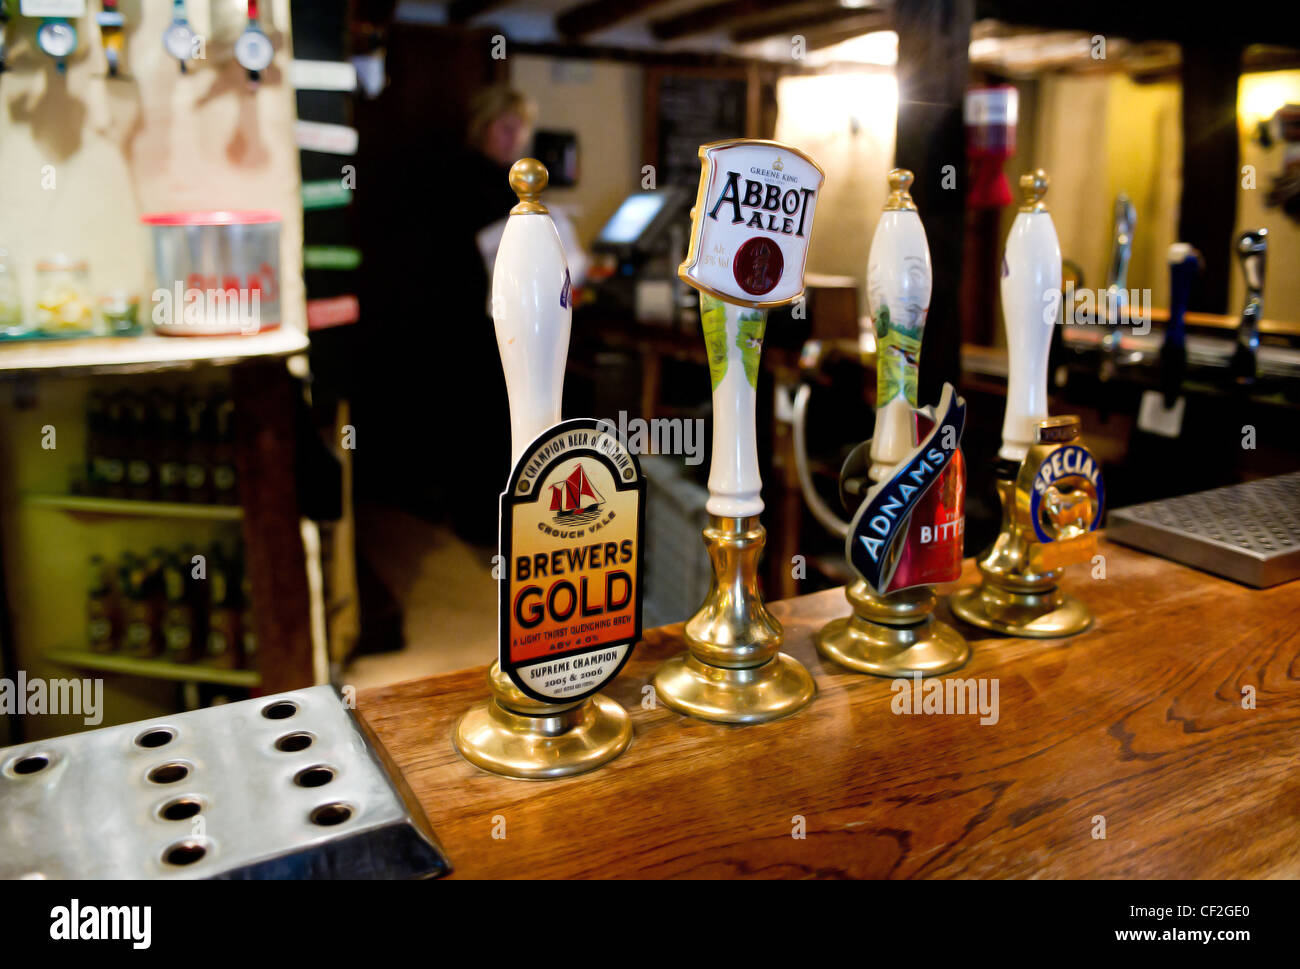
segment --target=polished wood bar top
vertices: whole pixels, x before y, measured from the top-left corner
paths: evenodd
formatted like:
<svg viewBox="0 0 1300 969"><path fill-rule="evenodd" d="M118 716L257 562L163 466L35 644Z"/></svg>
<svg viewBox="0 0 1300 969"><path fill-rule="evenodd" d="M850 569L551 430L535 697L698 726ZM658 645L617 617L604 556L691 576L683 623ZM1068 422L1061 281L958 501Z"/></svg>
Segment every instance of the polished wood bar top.
<svg viewBox="0 0 1300 969"><path fill-rule="evenodd" d="M982 725L977 714L896 713L904 698L890 680L848 672L818 657L811 637L827 620L849 613L839 588L770 605L785 627L785 649L812 670L819 693L807 708L787 720L741 728L708 724L642 705L655 666L682 649L680 625L651 630L619 678L604 691L631 711L636 736L626 754L594 773L556 781L516 781L489 776L463 761L451 746L452 725L467 708L489 696L483 668L362 691L357 706L404 773L452 860L456 877L730 877L1163 878L1300 877L1300 581L1258 591L1102 540L1106 577L1093 579L1090 564L1068 568L1063 586L1094 609L1093 629L1071 639L1039 641L998 637L958 623L974 646L968 666L942 679L973 678L997 684L997 722ZM970 561L960 586L978 579Z"/></svg>

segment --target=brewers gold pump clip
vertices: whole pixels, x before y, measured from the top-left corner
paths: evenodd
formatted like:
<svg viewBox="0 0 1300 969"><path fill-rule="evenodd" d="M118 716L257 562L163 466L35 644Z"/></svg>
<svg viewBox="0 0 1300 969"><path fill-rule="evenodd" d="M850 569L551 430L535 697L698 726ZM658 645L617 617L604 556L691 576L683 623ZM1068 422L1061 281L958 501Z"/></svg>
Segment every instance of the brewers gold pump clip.
<svg viewBox="0 0 1300 969"><path fill-rule="evenodd" d="M560 237L539 195L548 182L544 165L525 158L511 167L510 183L520 200L508 218L492 274L492 311L509 395L513 470L501 499L499 575L499 654L488 675L492 698L468 711L455 727L454 746L472 764L496 774L525 779L557 778L591 770L620 755L632 741L631 721L624 708L598 691L621 671L641 633L642 555L645 485L638 463L606 423L589 418L559 420L572 310L571 281Z"/></svg>
<svg viewBox="0 0 1300 969"><path fill-rule="evenodd" d="M698 291L713 394L713 442L707 506L711 522L703 533L714 574L703 606L684 626L688 651L665 662L652 678L657 697L676 712L712 721L742 724L770 721L797 712L811 700L816 690L812 677L798 661L780 651L784 630L763 604L756 568L765 540L755 430L755 410L760 356L767 309L792 303L803 295L807 247L824 172L800 150L771 141L738 139L701 146L702 169L688 254L677 274Z"/></svg>
<svg viewBox="0 0 1300 969"><path fill-rule="evenodd" d="M950 608L955 615L979 627L1021 637L1052 638L1082 633L1093 621L1085 604L1057 588L1064 565L1088 560L1095 552L1095 535L1104 511L1105 491L1099 464L1080 440L1080 422L1076 416L1047 417L1047 360L1052 326L1058 321L1055 312L1043 312L1060 293L1061 262L1058 238L1043 198L1050 182L1042 169L1019 179L1024 201L1010 231L1003 260L1001 288L1009 356L1008 392L996 481L1002 506L1002 528L991 549L977 563L983 583L951 595Z"/></svg>
<svg viewBox="0 0 1300 969"><path fill-rule="evenodd" d="M961 569L965 479L960 444L966 403L946 384L937 407L917 409L917 366L932 284L928 242L909 190L913 175L899 168L889 174L890 194L873 238L868 265L868 285L873 333L863 333L863 345L875 340L877 371L876 417L873 437L853 450L841 473L841 498L847 508L857 509L851 523L833 523L832 531L844 537L846 559L859 578L845 589L853 614L828 623L814 638L820 654L852 670L881 676L934 675L957 669L969 659L969 646L956 630L932 617L937 600L931 585L958 578ZM802 389L796 402L795 443L805 495L816 512L820 505L806 470L803 441L807 395Z"/></svg>

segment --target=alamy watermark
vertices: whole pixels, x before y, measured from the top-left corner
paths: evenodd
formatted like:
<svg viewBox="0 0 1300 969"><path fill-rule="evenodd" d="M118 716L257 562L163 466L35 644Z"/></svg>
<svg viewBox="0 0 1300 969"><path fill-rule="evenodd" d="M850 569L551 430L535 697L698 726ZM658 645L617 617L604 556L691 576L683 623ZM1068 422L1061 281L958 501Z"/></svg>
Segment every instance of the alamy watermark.
<svg viewBox="0 0 1300 969"><path fill-rule="evenodd" d="M236 331L246 335L260 330L261 290L245 288L212 289L184 288L179 280L172 289L158 288L152 294L153 308L151 317L154 324L161 327L182 326L209 329L216 333L228 333Z"/></svg>
<svg viewBox="0 0 1300 969"><path fill-rule="evenodd" d="M1066 283L1063 295L1060 290L1049 289L1044 292L1043 322L1048 324L1063 323L1082 325L1130 325L1133 335L1144 336L1150 332L1152 297L1150 289L1076 289L1071 281Z"/></svg>
<svg viewBox="0 0 1300 969"><path fill-rule="evenodd" d="M686 465L697 465L703 462L705 421L701 418L633 418L629 419L626 411L620 411L616 422L604 419L598 420L598 430L615 437L631 454L684 455Z"/></svg>
<svg viewBox="0 0 1300 969"><path fill-rule="evenodd" d="M131 943L133 949L149 949L151 944L151 906L145 905L100 906L82 905L78 898L72 898L67 906L57 906L51 909L50 939L58 941L126 941Z"/></svg>
<svg viewBox="0 0 1300 969"><path fill-rule="evenodd" d="M47 679L36 677L29 678L25 670L18 670L16 680L0 676L0 715L81 715L86 726L98 726L103 720L103 679Z"/></svg>
<svg viewBox="0 0 1300 969"><path fill-rule="evenodd" d="M971 678L949 677L924 680L920 672L914 672L910 678L897 678L892 680L890 688L895 695L891 701L891 711L897 715L980 715L980 725L995 725L1000 718L999 703L999 680L995 678Z"/></svg>

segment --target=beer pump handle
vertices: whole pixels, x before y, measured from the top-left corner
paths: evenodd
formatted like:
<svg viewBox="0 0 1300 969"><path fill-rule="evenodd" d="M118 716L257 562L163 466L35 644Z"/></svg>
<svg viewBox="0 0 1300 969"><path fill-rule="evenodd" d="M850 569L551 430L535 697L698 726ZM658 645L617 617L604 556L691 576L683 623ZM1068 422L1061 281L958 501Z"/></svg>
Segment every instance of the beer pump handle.
<svg viewBox="0 0 1300 969"><path fill-rule="evenodd" d="M869 473L874 482L887 479L892 469L914 448L914 410L917 406L917 369L923 331L931 297L932 275L930 255L925 231L909 191L914 175L905 169L893 169L889 174L890 192L874 234L869 255L867 281L870 313L876 339L877 367L876 415L870 455L873 464Z"/></svg>
<svg viewBox="0 0 1300 969"><path fill-rule="evenodd" d="M1062 264L1059 242L1051 217L1043 198L1050 184L1047 174L1040 169L1020 177L1020 186L1024 200L1008 235L1002 266L1001 292L1009 358L1007 398L999 457L1014 462L1021 462L1036 439L1037 424L1047 416L1047 365L1053 326L1058 322L1061 287Z"/></svg>
<svg viewBox="0 0 1300 969"><path fill-rule="evenodd" d="M715 340L714 352L726 355L725 373L713 388L713 441L706 508L711 515L741 519L758 515L763 511L756 434L757 367L766 320L766 311L741 306L701 294L701 314L707 340ZM726 335L725 346L715 346L719 334Z"/></svg>
<svg viewBox="0 0 1300 969"><path fill-rule="evenodd" d="M491 308L507 387L511 419L512 465L540 433L560 421L563 383L571 329L572 307L570 279L562 242L546 207L537 199L548 183L548 173L543 163L527 157L512 165L509 180L520 201L511 209L496 258L492 282Z"/></svg>
<svg viewBox="0 0 1300 969"><path fill-rule="evenodd" d="M1237 253L1242 269L1247 290L1246 301L1236 333L1236 349L1230 364L1231 375L1238 383L1249 383L1255 379L1259 339L1259 326L1262 316L1265 267L1268 239L1268 229L1261 228L1242 233L1237 242Z"/></svg>
<svg viewBox="0 0 1300 969"><path fill-rule="evenodd" d="M1105 317L1101 322L1105 324L1100 345L1101 355L1099 376L1103 380L1109 380L1115 375L1117 368L1116 358L1121 345L1123 331L1119 324L1127 315L1128 298L1127 275L1137 218L1136 210L1126 193L1120 193L1115 200L1112 233L1112 251L1108 275L1105 307L1098 310Z"/></svg>
<svg viewBox="0 0 1300 969"><path fill-rule="evenodd" d="M1170 272L1170 311L1160 352L1160 388L1166 408L1172 408L1181 391L1186 364L1185 315L1189 304L1191 288L1200 267L1199 253L1188 243L1178 242L1170 246L1167 256Z"/></svg>
<svg viewBox="0 0 1300 969"><path fill-rule="evenodd" d="M1121 193L1116 197L1113 219L1113 230L1112 251L1107 283L1108 291L1123 299L1127 293L1127 274L1132 252L1133 236L1136 227L1137 215L1134 205L1125 193Z"/></svg>

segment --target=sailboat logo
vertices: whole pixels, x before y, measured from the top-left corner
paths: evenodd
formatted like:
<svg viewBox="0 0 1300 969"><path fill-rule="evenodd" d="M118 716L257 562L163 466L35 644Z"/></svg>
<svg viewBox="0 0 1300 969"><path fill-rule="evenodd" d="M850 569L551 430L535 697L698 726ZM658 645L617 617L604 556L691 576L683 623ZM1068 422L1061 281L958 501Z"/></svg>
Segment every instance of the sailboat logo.
<svg viewBox="0 0 1300 969"><path fill-rule="evenodd" d="M569 525L583 523L593 520L600 515L605 499L595 488L586 472L582 463L578 463L572 472L560 482L551 485L550 510L555 513L554 519L557 523Z"/></svg>

